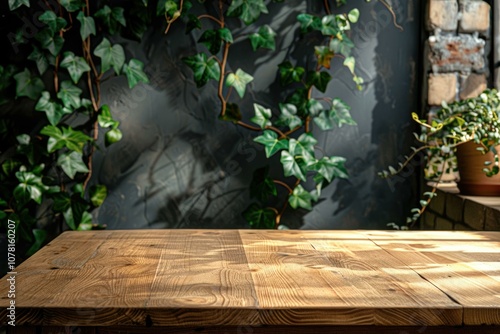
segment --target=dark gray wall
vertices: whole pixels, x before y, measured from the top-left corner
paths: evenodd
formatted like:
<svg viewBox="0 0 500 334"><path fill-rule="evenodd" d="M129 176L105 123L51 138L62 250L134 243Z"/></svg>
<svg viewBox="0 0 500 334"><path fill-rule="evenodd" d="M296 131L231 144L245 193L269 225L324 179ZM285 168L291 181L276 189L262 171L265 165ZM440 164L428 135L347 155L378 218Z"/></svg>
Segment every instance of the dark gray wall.
<svg viewBox="0 0 500 334"><path fill-rule="evenodd" d="M262 148L251 140L256 133L216 119L219 112L215 82L200 89L195 87L190 70L182 63L181 58L194 53L193 44L200 34L185 35L182 26L174 26L167 37L161 34L159 28L151 29L142 44L128 43L128 53L146 62L151 81L150 85L140 85L130 93L123 78L110 79L103 87L104 102L109 104L115 116L121 123L124 140L96 154L94 180L108 185L110 194L105 203L94 214L98 221L112 229L137 228L240 228L248 227L240 214L248 205L250 200L247 188L254 170L267 164ZM398 23L405 31L400 31L395 27L391 13L380 2L349 1L350 5L361 10L360 22L353 26L352 37L356 44L355 54L358 72L366 81L363 91L356 91L350 74L337 58L331 71L333 78L325 95L342 98L352 107L351 112L358 125L325 132L314 130L322 149L328 154L345 156L351 176L349 180L336 181L325 189L320 201L311 212L288 210L282 221L287 226L314 229L363 228L385 228L390 221L403 222L417 195L415 172L394 180L380 180L375 173L406 155L411 132L410 112L418 110L419 93L418 82L420 48L420 1L406 0L393 0L392 4ZM306 11L313 1L287 1L286 5L270 4L270 14L262 18L261 22L269 24L278 32L276 52L260 51L253 53L247 40L235 43L230 50L229 70L240 68L256 77L239 106L249 118L253 101L275 109L284 96L277 75L277 65L288 58L307 62L304 51L316 42L299 34L295 18L298 13ZM272 160L271 173L277 176L280 172L279 160ZM233 35L245 34L248 28L241 26Z"/></svg>

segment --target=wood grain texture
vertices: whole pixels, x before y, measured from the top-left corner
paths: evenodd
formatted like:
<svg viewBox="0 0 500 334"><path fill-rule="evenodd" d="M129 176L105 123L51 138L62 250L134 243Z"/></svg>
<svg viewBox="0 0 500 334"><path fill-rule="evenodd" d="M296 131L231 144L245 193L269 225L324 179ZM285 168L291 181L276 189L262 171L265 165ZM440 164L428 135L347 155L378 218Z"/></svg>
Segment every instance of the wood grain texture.
<svg viewBox="0 0 500 334"><path fill-rule="evenodd" d="M265 331L270 326L287 326L292 334L296 325L303 329L326 324L331 329L353 324L355 328L387 328L389 333L398 326L402 328L446 328L441 326L479 325L483 324L500 325L500 232L421 232L353 231L185 230L136 230L132 231L97 231L64 233L16 269L16 321L17 325L72 326L128 326L140 328L163 326L222 328L251 328ZM5 293L0 299L0 319L5 325L7 300ZM0 291L8 291L5 277L0 283Z"/></svg>

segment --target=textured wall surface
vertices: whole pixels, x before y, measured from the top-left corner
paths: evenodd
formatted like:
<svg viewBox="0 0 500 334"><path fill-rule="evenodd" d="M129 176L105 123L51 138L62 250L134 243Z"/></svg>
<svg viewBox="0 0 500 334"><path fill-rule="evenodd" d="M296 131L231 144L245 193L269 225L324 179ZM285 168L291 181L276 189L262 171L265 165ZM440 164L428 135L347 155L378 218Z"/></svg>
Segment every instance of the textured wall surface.
<svg viewBox="0 0 500 334"><path fill-rule="evenodd" d="M262 148L251 140L258 134L218 119L215 81L199 90L195 87L190 70L182 63L181 58L196 53L192 46L198 35L185 35L181 26L174 26L167 37L161 34L161 29L151 30L142 44L129 43L127 52L144 61L151 80L150 85L141 85L128 92L123 78L110 79L103 87L104 104L108 102L120 122L125 139L96 155L94 178L107 185L110 193L104 204L94 214L98 221L112 229L141 228L243 228L247 226L240 213L251 203L247 188L254 170L267 164ZM345 156L351 176L349 180L335 181L324 191L319 202L311 212L288 210L281 222L293 228L384 228L390 221L403 222L416 196L414 165L403 175L391 180L381 180L375 175L378 171L401 160L411 142L412 126L409 113L418 110L419 95L420 17L421 1L405 0L391 0L396 20L402 31L394 24L392 14L380 2L349 1L350 5L361 8L360 22L353 27L352 38L357 46L355 53L358 74L365 79L364 91L357 91L348 70L341 65L342 59L335 60L331 72L334 78L325 95L342 98L352 107L351 112L358 125L322 133L314 128L322 150L329 154ZM229 60L229 70L241 68L255 78L240 105L246 119L250 117L253 101L275 109L285 96L277 76L277 65L285 59L305 61L305 48L312 48L316 42L299 34L296 16L315 1L295 1L270 5L270 14L261 18L261 23L268 23L278 33L276 52L253 52L247 40L234 43ZM280 176L281 168L278 160L271 160L271 175ZM246 33L246 27L241 27L235 34Z"/></svg>

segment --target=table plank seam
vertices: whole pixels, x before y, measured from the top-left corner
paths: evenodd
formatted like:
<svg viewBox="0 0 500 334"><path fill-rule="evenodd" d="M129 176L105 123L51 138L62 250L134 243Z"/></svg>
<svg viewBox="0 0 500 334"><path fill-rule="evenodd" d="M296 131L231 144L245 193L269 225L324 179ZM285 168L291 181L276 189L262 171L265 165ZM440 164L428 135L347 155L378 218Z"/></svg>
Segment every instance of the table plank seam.
<svg viewBox="0 0 500 334"><path fill-rule="evenodd" d="M442 293L451 301L461 307L461 324L458 324L463 326L465 323L465 313L464 306L456 299L437 285L430 280L425 277L416 270L412 268L393 255L386 249L380 245L373 239L368 236L368 239L374 243L374 244L403 265L407 268L415 273L422 279L430 284Z"/></svg>

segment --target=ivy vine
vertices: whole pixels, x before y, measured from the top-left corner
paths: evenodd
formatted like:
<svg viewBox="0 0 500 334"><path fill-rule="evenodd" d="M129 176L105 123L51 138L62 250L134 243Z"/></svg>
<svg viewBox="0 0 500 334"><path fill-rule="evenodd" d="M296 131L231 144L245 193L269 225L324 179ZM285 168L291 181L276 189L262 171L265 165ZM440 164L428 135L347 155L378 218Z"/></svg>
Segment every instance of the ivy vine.
<svg viewBox="0 0 500 334"><path fill-rule="evenodd" d="M50 1L8 0L12 29L7 36L14 50L7 64L0 64L0 103L11 107L18 103L29 105L32 99L34 112L27 117L35 123L13 114L4 115L0 120L0 136L2 144L0 152L0 219L5 227L8 220L16 222L16 236L27 246L23 255L30 256L45 242L51 232L57 234L67 228L74 230L100 229L104 227L92 223L91 211L102 204L108 191L104 185L90 184L92 173L92 158L100 136L107 147L123 138L118 121L113 118L111 108L101 102L101 83L113 76L125 75L131 88L141 82L147 83L148 79L143 70L144 65L140 60L128 57L122 45L114 41L117 35L139 39L148 25L149 16L145 7L147 1L137 1L126 12L124 8L87 0L66 0ZM56 231L50 228L40 228L36 221L48 221L57 225Z"/></svg>
<svg viewBox="0 0 500 334"><path fill-rule="evenodd" d="M220 0L213 6L218 8L216 15L206 13L197 16L191 13L191 2L182 0L159 1L158 14L163 13L166 20L166 34L175 21L184 21L187 34L198 28L201 34L197 42L204 47L204 51L184 58L184 62L191 70L197 87L202 87L214 80L218 88L217 93L220 104L219 118L250 130L261 133L253 139L264 146L267 159L279 154L283 172L283 180L271 178L266 168L255 171L249 191L255 200L243 213L250 226L256 228L278 228L287 207L311 210L314 202L318 201L323 188L337 178L347 178L348 174L344 164L344 157L320 155L312 129L313 125L324 131L345 125L356 125L350 114L350 107L339 98L317 97L317 92L325 93L328 85L332 78L329 71L333 57L343 58L343 64L352 74L356 85L360 90L364 81L355 74L355 58L350 54L355 45L348 35L352 25L358 21L360 10L354 9L347 13L333 14L328 1L324 1L324 15L302 13L297 16L301 34L319 34L321 42L310 50L315 59L315 65L307 67L286 60L280 64L278 70L281 83L289 94L278 106L264 106L254 103L252 111L243 111L251 114L250 123L245 122L237 100L244 97L247 85L255 79L241 68L230 71L227 60L235 40L248 39L253 50L264 49L274 51L276 33L270 25L256 25L260 16L269 13L265 0L236 0L229 2ZM254 32L244 36L233 36L233 30L241 23L252 26ZM278 195L277 186L283 187L287 198L278 206L271 204L270 198ZM315 186L307 190L305 183L311 179ZM334 1L338 7L346 1Z"/></svg>

